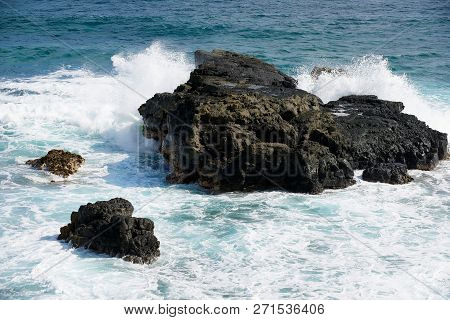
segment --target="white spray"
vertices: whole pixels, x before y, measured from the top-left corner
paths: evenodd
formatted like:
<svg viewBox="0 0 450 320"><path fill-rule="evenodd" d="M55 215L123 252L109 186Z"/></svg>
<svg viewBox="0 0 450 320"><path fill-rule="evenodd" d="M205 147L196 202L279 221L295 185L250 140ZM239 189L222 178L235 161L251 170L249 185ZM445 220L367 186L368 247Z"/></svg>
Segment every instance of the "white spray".
<svg viewBox="0 0 450 320"><path fill-rule="evenodd" d="M415 115L421 120L426 122L431 128L445 132L450 134L450 107L431 97L424 98L419 91L405 75L396 75L390 70L388 60L380 56L366 56L359 59L355 59L352 64L344 66L339 66L346 72L323 73L316 77L311 76L308 68L300 68L296 77L298 81L298 87L317 95L325 102L339 99L340 97L352 94L365 95L375 95L381 99L404 102L405 108L404 112Z"/></svg>

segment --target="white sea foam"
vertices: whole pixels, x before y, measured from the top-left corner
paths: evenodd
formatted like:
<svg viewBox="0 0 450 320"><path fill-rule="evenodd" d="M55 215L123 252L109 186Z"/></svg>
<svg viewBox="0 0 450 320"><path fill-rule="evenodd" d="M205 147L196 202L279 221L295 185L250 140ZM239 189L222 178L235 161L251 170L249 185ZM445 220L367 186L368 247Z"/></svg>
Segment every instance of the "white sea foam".
<svg viewBox="0 0 450 320"><path fill-rule="evenodd" d="M193 67L184 54L167 50L158 43L154 43L142 52L136 54L126 55L120 54L112 57L113 71L111 75L103 75L95 74L87 70L72 70L62 69L46 75L23 79L4 81L0 83L0 123L7 123L19 129L22 133L27 132L37 139L45 140L46 132L42 130L43 123L50 127L73 125L87 133L100 133L106 138L129 150L134 148L137 140L138 126L140 119L137 108L149 98L158 92L171 92L180 84L188 80L189 74Z"/></svg>
<svg viewBox="0 0 450 320"><path fill-rule="evenodd" d="M27 293L33 298L61 298L182 299L228 298L355 299L385 298L428 299L448 298L448 249L450 231L448 227L449 162L441 164L433 174L413 171L415 182L404 186L396 186L364 182L359 179L357 184L344 190L329 191L317 196L281 192L235 193L216 195L197 194L180 188L123 188L98 181L96 196L91 194L86 186L74 184L45 191L37 186L29 190L40 198L40 202L31 203L28 195L11 194L6 200L20 200L23 207L15 208L7 201L3 217L7 230L2 238L3 246L0 255L0 274L21 267L31 272L18 272L12 280L12 286L20 287L23 283L34 283L37 288L50 289L42 294L31 291ZM68 222L71 211L77 209L80 204L99 199L105 199L119 195L132 201L136 209L135 216L151 218L155 223L157 236L161 243L161 256L153 265L137 266L118 259L80 249L76 250L53 240L60 226ZM429 189L430 178L433 183L434 189Z"/></svg>
<svg viewBox="0 0 450 320"><path fill-rule="evenodd" d="M62 70L48 75L0 83L2 88L25 91L23 96L0 91L0 119L3 136L9 143L0 160L8 160L0 173L1 224L0 229L0 298L137 299L285 298L300 299L449 298L449 229L450 162L443 162L432 172L410 171L415 181L407 185L396 186L362 182L357 171L358 184L343 190L330 190L315 196L277 192L233 193L209 196L192 187L178 186L168 187L162 184L164 173L154 172L148 167L138 171L139 161L132 154L109 148L82 147L103 143L106 137L127 148L134 139L133 126L139 125L137 106L157 91L171 91L178 84L186 80L192 67L183 54L173 53L155 44L143 52L133 55L118 55L113 57L115 76L97 75L85 70L77 71ZM161 256L154 264L141 266L81 249L75 249L55 240L60 227L70 221L70 213L84 203L118 197L129 199L136 209L134 216L151 218L155 223L155 234L161 242ZM387 100L389 88L400 94L391 98L407 103L407 110L436 107L424 99L405 77L394 75L383 60L364 60L348 67L348 76L323 75L317 80L310 78L306 70L299 75L300 86L317 93L326 101L351 93L376 94ZM55 144L82 151L88 162L69 181L52 183L48 174L19 165L33 152ZM115 80L122 80L146 96L141 97ZM319 87L329 80L336 79L326 90ZM101 133L100 138L90 133Z"/></svg>
<svg viewBox="0 0 450 320"><path fill-rule="evenodd" d="M316 77L311 76L310 72L310 68L303 67L299 68L298 73L296 77L298 81L298 87L319 96L325 102L338 99L344 96L353 94L364 95L376 95L381 99L404 102L405 108L404 112L415 115L421 120L426 122L432 128L450 134L450 106L446 105L433 97L424 97L416 87L411 82L406 75L400 74L396 74L390 69L388 60L380 56L375 56L371 55L356 59L350 65L341 65L336 67L344 69L345 72L323 73Z"/></svg>

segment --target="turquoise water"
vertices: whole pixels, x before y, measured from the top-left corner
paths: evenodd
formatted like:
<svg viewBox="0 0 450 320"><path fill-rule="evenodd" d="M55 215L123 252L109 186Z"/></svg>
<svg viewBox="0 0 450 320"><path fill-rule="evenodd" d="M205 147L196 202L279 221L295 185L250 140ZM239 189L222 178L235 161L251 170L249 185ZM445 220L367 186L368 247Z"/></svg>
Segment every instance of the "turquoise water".
<svg viewBox="0 0 450 320"><path fill-rule="evenodd" d="M450 9L447 1L354 1L283 1L191 1L187 3L179 1L75 1L0 1L0 247L0 299L33 299L226 298L437 299L450 299L450 162L443 162L432 172L411 171L414 182L403 187L362 182L357 171L357 184L345 190L329 191L317 196L279 192L237 193L210 195L196 186L172 186L165 183L166 167L150 143L141 137L137 107L157 92L169 92L188 79L193 63L192 52L197 49L224 48L254 55L274 64L297 79L300 87L318 95L326 102L348 94L376 94L381 98L404 102L407 113L414 114L434 128L450 134ZM146 266L133 265L118 259L71 248L55 240L60 227L69 221L70 213L82 204L117 196L129 199L137 209L134 215L154 219L162 255L156 263ZM27 159L40 156L52 148L62 148L82 154L87 162L78 174L65 181L22 165ZM345 68L346 74L321 76L314 80L309 73L316 64Z"/></svg>

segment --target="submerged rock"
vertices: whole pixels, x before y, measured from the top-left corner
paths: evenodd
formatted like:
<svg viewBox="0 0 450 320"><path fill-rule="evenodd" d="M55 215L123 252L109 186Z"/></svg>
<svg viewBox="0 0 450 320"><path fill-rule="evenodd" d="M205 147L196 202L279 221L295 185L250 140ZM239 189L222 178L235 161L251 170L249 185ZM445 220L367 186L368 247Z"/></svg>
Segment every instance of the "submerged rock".
<svg viewBox="0 0 450 320"><path fill-rule="evenodd" d="M353 169L363 169L382 162L404 162L409 168L430 169L444 156L447 145L446 135L430 129L415 117L401 113L404 106L400 103L380 100L373 96L349 96L325 105L318 97L297 88L295 80L279 71L273 66L254 58L227 51L215 50L211 52L197 51L195 55L197 68L192 72L187 83L181 85L172 93L157 94L140 107L139 111L144 120L144 135L159 142L159 148L171 167L171 172L167 180L176 183L198 182L201 186L219 191L266 189L281 189L298 192L318 193L327 188L343 188L353 184Z"/></svg>
<svg viewBox="0 0 450 320"><path fill-rule="evenodd" d="M135 263L150 263L160 255L158 239L154 235L154 223L150 219L144 218L137 218L131 217L134 209L131 203L124 199L117 198L107 201L99 201L94 204L90 203L80 206L78 212L73 212L71 216L71 221L68 225L61 228L58 240L64 240L71 243L75 248L84 247L102 253L123 258L125 260Z"/></svg>
<svg viewBox="0 0 450 320"><path fill-rule="evenodd" d="M384 163L382 164L378 164L372 167L368 168L364 170L362 176L363 180L371 182L379 182L393 184L405 184L414 181L412 177L407 174L407 168L405 164L395 163Z"/></svg>
<svg viewBox="0 0 450 320"><path fill-rule="evenodd" d="M81 165L85 162L85 159L79 155L69 152L62 150L50 150L47 155L39 159L31 160L26 161L26 164L31 166L36 169L43 170L47 170L52 173L61 176L65 178L72 174L76 173Z"/></svg>

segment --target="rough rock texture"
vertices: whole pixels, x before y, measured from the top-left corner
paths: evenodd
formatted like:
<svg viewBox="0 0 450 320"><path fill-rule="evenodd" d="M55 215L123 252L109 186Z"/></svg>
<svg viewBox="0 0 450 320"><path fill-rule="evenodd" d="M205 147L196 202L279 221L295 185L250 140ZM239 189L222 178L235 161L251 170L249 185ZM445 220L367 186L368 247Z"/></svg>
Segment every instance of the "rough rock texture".
<svg viewBox="0 0 450 320"><path fill-rule="evenodd" d="M31 160L26 161L26 164L30 165L34 168L41 170L45 169L54 174L61 176L65 178L72 174L76 173L81 165L85 162L85 159L79 155L69 152L62 150L50 150L47 155L39 159Z"/></svg>
<svg viewBox="0 0 450 320"><path fill-rule="evenodd" d="M346 72L345 70L341 68L337 68L323 67L315 66L310 73L313 78L317 79L320 75L324 73L333 74L345 74Z"/></svg>
<svg viewBox="0 0 450 320"><path fill-rule="evenodd" d="M392 163L387 164L378 164L373 167L368 168L364 170L362 176L363 180L371 182L379 182L393 184L404 184L413 181L412 177L408 175L406 164Z"/></svg>
<svg viewBox="0 0 450 320"><path fill-rule="evenodd" d="M178 183L197 181L202 186L220 191L279 188L296 191L317 193L326 188L340 188L353 184L353 173L348 161L335 155L337 150L316 140L320 132L325 132L338 141L341 135L334 130L333 117L320 111L321 99L297 88L294 79L278 71L272 66L254 58L223 51L204 52L196 51L197 68L192 73L188 82L178 87L173 94L157 94L138 109L145 120L145 135L160 142L160 149L173 169L167 180Z"/></svg>
<svg viewBox="0 0 450 320"><path fill-rule="evenodd" d="M160 150L170 165L171 171L168 180L175 183L197 182L204 187L220 191L267 189L276 188L299 192L319 193L326 188L342 188L353 184L353 168L365 168L380 162L402 162L412 168L431 169L442 156L447 147L446 135L430 129L414 117L400 112L404 106L400 103L382 101L373 96L347 97L324 105L318 97L296 88L296 81L268 64L254 58L226 51L215 50L211 52L197 51L195 55L197 68L193 71L187 83L181 85L172 93L157 94L140 107L139 111L144 120L144 135L158 141Z"/></svg>
<svg viewBox="0 0 450 320"><path fill-rule="evenodd" d="M351 164L354 169L365 169L379 163L405 163L408 169L431 170L437 165L438 161L444 159L447 149L447 135L431 129L423 122L418 120L415 116L403 113L404 105L400 102L393 102L380 100L375 96L348 96L327 104L324 108L336 116L335 121L338 130L346 137L347 145L343 146L343 155Z"/></svg>
<svg viewBox="0 0 450 320"><path fill-rule="evenodd" d="M71 243L75 247L84 247L102 253L123 258L134 263L150 263L160 255L158 239L154 235L154 223L150 219L142 218L134 218L132 215L134 209L131 203L124 199L117 198L107 201L99 201L93 204L82 205L77 212L73 212L71 216L71 221L68 225L61 228L58 240L64 240Z"/></svg>

